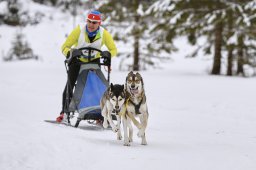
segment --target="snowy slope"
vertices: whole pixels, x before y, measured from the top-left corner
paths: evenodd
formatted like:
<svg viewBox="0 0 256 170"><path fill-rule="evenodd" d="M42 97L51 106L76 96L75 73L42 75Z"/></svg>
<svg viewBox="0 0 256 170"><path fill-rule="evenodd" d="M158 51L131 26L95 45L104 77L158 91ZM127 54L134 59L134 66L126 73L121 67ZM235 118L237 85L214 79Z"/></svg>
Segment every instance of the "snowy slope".
<svg viewBox="0 0 256 170"><path fill-rule="evenodd" d="M0 62L0 106L1 110L0 125L0 170L59 170L93 170L119 168L123 170L138 169L152 170L159 169L192 170L256 170L256 125L255 88L256 78L247 79L238 77L234 78L207 75L208 63L199 59L183 60L185 50L173 55L175 61L166 63L163 70L154 70L141 73L144 79L149 108L149 123L147 131L148 145L144 146L140 145L140 140L136 135L137 129L134 134L134 141L130 147L123 146L123 141L116 141L116 135L110 130L105 130L90 125L85 122L77 129L60 125L45 124L44 119L55 119L59 113L61 105L61 97L66 77L62 54L59 49L65 38L65 34L72 30L72 20L53 11L47 13L55 12L53 20L47 19L38 26L28 27L23 30L36 53L41 57L39 61L29 61L6 63ZM0 26L1 32L0 45L0 51L7 49L14 31L16 30L4 26ZM113 83L124 83L127 72L121 72L117 70L117 57L114 61L114 68L110 78ZM181 40L181 47L186 47L186 42Z"/></svg>
<svg viewBox="0 0 256 170"><path fill-rule="evenodd" d="M78 129L67 127L63 125L54 125L43 122L44 119L54 119L58 114L60 109L62 88L65 81L64 70L61 64L46 64L42 62L18 62L16 63L1 63L0 70L1 83L0 87L1 91L0 102L1 113L0 124L0 169L4 170L15 169L68 169L99 169L104 168L109 169L116 166L125 169L157 169L161 168L189 170L207 169L220 170L234 169L239 170L252 170L256 168L256 138L255 129L256 111L254 101L255 95L254 91L255 79L231 78L210 76L201 74L202 70L193 68L181 70L179 63L169 64L170 69L159 71L142 72L145 82L150 114L147 133L148 145L144 146L140 145L140 140L134 135L134 141L130 147L123 146L123 141L116 141L116 136L112 131L90 126L84 121ZM127 73L114 71L112 75L112 82L123 82Z"/></svg>

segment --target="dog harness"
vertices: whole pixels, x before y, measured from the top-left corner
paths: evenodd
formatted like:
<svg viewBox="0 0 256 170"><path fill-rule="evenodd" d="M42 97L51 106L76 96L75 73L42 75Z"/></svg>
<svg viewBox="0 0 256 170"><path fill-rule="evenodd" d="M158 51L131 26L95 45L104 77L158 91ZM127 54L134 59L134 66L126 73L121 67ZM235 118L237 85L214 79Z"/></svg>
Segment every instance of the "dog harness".
<svg viewBox="0 0 256 170"><path fill-rule="evenodd" d="M139 111L139 110L143 100L143 97L141 100L139 103L139 104L136 105L133 101L130 100L130 97L129 97L126 102L125 105L125 109L121 109L121 110L118 114L117 111L114 109L112 112L117 114L121 116L125 115L126 110L127 110L129 100L134 106L135 108L135 114L137 115L142 113ZM128 112L128 115L131 119L131 116Z"/></svg>
<svg viewBox="0 0 256 170"><path fill-rule="evenodd" d="M135 114L137 115L142 113L139 111L139 110L143 100L143 97L141 100L139 103L140 104L135 104L132 100L131 102L130 98L128 98L127 102L127 106L128 104L129 99L131 103L134 105L135 109Z"/></svg>
<svg viewBox="0 0 256 170"><path fill-rule="evenodd" d="M137 126L140 126L139 123L130 112L127 112L128 103L130 99L131 98L128 98L125 104L125 105L124 109L121 110L118 115L122 117L126 115L127 113L127 115L139 129L141 128ZM139 105L141 105L142 102L141 101Z"/></svg>

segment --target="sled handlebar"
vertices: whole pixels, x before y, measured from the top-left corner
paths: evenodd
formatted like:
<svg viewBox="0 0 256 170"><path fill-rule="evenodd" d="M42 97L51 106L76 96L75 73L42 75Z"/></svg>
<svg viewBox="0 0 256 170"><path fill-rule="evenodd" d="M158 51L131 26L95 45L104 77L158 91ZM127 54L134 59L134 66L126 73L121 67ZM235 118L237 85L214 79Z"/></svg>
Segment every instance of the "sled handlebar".
<svg viewBox="0 0 256 170"><path fill-rule="evenodd" d="M90 61L92 57L91 55L93 51L96 51L100 53L101 57L103 60L104 61L99 61L98 65L103 65L108 67L107 72L108 72L108 76L107 81L110 82L110 78L111 64L111 56L110 52L108 57L104 56L102 56L102 51L98 49L91 47L83 47L76 50L77 51L78 51L77 55L73 55L71 50L71 53L67 59L65 61L65 66L68 73L68 69L67 64L68 66L71 62L73 58L75 58L79 59L81 57L87 58ZM88 54L89 55L85 55L83 51L83 50L87 50ZM85 64L82 62L80 62L80 64Z"/></svg>
<svg viewBox="0 0 256 170"><path fill-rule="evenodd" d="M84 56L88 57L89 55L89 57L93 57L91 55L93 51L99 51L97 52L101 53L103 52L99 49L91 47L84 47L77 49L80 50L82 52L82 56ZM88 56L86 56L84 53L85 50L88 51Z"/></svg>
<svg viewBox="0 0 256 170"><path fill-rule="evenodd" d="M102 51L99 49L91 47L84 47L76 49L80 51L79 54L80 55L74 55L71 53L69 57L64 61L69 64L74 57L79 59L80 58L86 58L90 61L93 57L92 58L92 53L95 51L99 52L101 56L102 59L103 57L103 63L98 63L101 65L110 66L111 64L111 57L109 58L105 58L107 57L102 56Z"/></svg>

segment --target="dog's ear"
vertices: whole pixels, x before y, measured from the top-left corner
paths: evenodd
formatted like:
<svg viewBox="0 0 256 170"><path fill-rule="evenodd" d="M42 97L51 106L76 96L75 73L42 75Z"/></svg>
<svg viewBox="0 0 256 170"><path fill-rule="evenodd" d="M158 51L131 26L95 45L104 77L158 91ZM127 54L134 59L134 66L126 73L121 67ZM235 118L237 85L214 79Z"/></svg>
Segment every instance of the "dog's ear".
<svg viewBox="0 0 256 170"><path fill-rule="evenodd" d="M124 91L124 85L121 85L122 90Z"/></svg>
<svg viewBox="0 0 256 170"><path fill-rule="evenodd" d="M129 72L127 77L132 77L134 75L133 71L131 71Z"/></svg>
<svg viewBox="0 0 256 170"><path fill-rule="evenodd" d="M128 78L128 77L133 75L133 71L131 71L127 74L126 79L127 82Z"/></svg>
<svg viewBox="0 0 256 170"><path fill-rule="evenodd" d="M111 83L110 86L110 91L114 90L113 89L113 83Z"/></svg>
<svg viewBox="0 0 256 170"><path fill-rule="evenodd" d="M124 87L125 92L127 89L127 82L126 80Z"/></svg>
<svg viewBox="0 0 256 170"><path fill-rule="evenodd" d="M142 86L144 86L144 82L142 76L141 78Z"/></svg>
<svg viewBox="0 0 256 170"><path fill-rule="evenodd" d="M142 76L141 77L140 72L139 74L137 71L136 76L140 78L142 83L142 86L144 86L144 84Z"/></svg>
<svg viewBox="0 0 256 170"><path fill-rule="evenodd" d="M129 75L131 74L129 72L128 75L126 77L125 83L127 83Z"/></svg>

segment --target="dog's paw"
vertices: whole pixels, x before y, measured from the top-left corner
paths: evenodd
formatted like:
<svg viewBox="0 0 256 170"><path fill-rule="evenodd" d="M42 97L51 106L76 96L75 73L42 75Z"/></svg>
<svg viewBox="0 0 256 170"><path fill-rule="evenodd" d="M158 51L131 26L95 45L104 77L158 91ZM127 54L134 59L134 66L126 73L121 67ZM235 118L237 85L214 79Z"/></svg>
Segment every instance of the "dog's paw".
<svg viewBox="0 0 256 170"><path fill-rule="evenodd" d="M124 142L124 146L130 146L130 143L128 142Z"/></svg>
<svg viewBox="0 0 256 170"><path fill-rule="evenodd" d="M143 139L142 137L141 145L147 145L147 142L145 136Z"/></svg>
<svg viewBox="0 0 256 170"><path fill-rule="evenodd" d="M119 129L117 127L113 126L112 129L115 133L118 132Z"/></svg>
<svg viewBox="0 0 256 170"><path fill-rule="evenodd" d="M124 146L130 146L129 138L125 137L124 138Z"/></svg>
<svg viewBox="0 0 256 170"><path fill-rule="evenodd" d="M122 140L122 135L117 135L117 140Z"/></svg>
<svg viewBox="0 0 256 170"><path fill-rule="evenodd" d="M117 133L117 140L122 140L122 135L120 129Z"/></svg>
<svg viewBox="0 0 256 170"><path fill-rule="evenodd" d="M103 122L103 126L105 129L108 128L108 122L104 120Z"/></svg>
<svg viewBox="0 0 256 170"><path fill-rule="evenodd" d="M142 141L141 144L142 145L147 145L147 142L146 141Z"/></svg>
<svg viewBox="0 0 256 170"><path fill-rule="evenodd" d="M143 130L139 130L139 132L137 134L138 137L142 137L145 136L145 132Z"/></svg>

